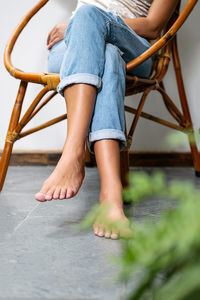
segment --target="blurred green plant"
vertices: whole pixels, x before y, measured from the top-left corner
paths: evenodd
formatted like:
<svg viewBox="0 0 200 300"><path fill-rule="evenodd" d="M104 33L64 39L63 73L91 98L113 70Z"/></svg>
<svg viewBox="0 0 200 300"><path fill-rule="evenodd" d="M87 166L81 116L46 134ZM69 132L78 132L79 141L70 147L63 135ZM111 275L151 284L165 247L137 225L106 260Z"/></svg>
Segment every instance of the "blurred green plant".
<svg viewBox="0 0 200 300"><path fill-rule="evenodd" d="M175 147L183 146L184 145L189 143L187 143L188 139L191 143L194 143L196 141L199 146L200 142L200 129L197 131L193 132L187 129L185 130L183 130L183 132L178 131L174 131L167 136L166 139L166 143L168 146Z"/></svg>
<svg viewBox="0 0 200 300"><path fill-rule="evenodd" d="M160 194L164 198L176 200L173 207L164 210L156 223L149 219L146 219L142 222L134 224L134 233L133 238L123 240L123 248L121 256L116 259L121 268L121 272L120 279L127 281L134 278L133 274L141 274L137 278L137 285L128 299L132 300L141 299L170 300L191 300L200 299L200 221L200 193L191 182L186 182L172 181L168 183L162 174L147 175L147 174L131 174L130 187L124 190L123 196L130 201L135 186L137 191L137 186L143 175L144 186L153 185L156 177L160 187L156 190L152 187L148 189L150 195L144 194L139 196L136 200L140 201L148 196L152 196L152 189L155 196ZM138 182L138 175L140 179Z"/></svg>
<svg viewBox="0 0 200 300"><path fill-rule="evenodd" d="M133 290L127 298L127 300L200 300L200 192L192 182L172 180L168 182L162 172L155 172L150 175L144 172L129 172L129 187L123 190L123 202L135 204L155 196L165 200L169 200L173 203L171 207L163 210L156 222L148 217L139 222L132 222L130 227L131 233L125 238L120 239L122 249L121 254L111 259L119 265L119 281L133 283ZM97 216L101 215L101 218L105 218L105 211L97 204L81 223L81 227L85 229L92 226ZM177 145L183 145L185 142L185 137L181 134L174 133L168 137L168 141L172 146ZM200 133L195 134L198 143L200 140ZM194 136L189 134L189 139L193 142Z"/></svg>
<svg viewBox="0 0 200 300"><path fill-rule="evenodd" d="M132 300L140 299L169 300L200 300L200 193L191 182L186 182L172 181L167 183L165 176L159 171L149 175L144 172L135 172L129 174L130 186L123 190L123 199L127 202L139 202L154 196L161 196L164 202L166 198L174 201L174 205L170 208L164 209L157 222L147 217L142 221L132 224L131 229L133 233L126 238L121 239L122 252L119 256L113 257L113 261L118 264L120 269L119 276L119 281L128 282L134 282L134 287L132 292L127 299ZM82 228L86 229L92 225L97 215L101 214L101 218L105 218L105 212L100 206L96 205L81 223Z"/></svg>

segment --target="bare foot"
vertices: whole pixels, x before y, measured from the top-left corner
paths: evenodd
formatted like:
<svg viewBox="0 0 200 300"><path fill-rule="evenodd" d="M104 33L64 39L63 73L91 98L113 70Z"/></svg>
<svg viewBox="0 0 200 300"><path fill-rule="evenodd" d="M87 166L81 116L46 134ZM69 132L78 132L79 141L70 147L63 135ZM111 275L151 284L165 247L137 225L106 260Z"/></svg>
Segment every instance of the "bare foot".
<svg viewBox="0 0 200 300"><path fill-rule="evenodd" d="M35 196L36 200L41 201L56 199L63 199L70 198L76 195L81 185L85 175L84 165L85 157L85 153L84 149L80 151L74 151L65 149L55 169L45 182L44 182L41 190Z"/></svg>
<svg viewBox="0 0 200 300"><path fill-rule="evenodd" d="M101 208L100 212L95 221L93 227L95 235L102 237L114 239L118 239L120 237L128 237L131 235L130 222L125 215L123 209L123 205L121 191L121 187L117 188L109 188L106 192L101 190L100 197Z"/></svg>

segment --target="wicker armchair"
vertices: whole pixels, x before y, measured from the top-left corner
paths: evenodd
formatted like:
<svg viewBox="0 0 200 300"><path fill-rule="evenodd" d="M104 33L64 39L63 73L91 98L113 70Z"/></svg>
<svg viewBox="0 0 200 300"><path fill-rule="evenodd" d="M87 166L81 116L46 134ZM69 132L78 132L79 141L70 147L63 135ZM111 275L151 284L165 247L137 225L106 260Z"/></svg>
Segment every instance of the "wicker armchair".
<svg viewBox="0 0 200 300"><path fill-rule="evenodd" d="M129 170L129 151L132 141L133 134L140 116L177 130L188 133L191 151L196 175L200 177L200 159L196 143L194 137L193 127L186 96L183 81L178 53L176 34L187 18L196 4L198 0L188 0L183 10L179 14L180 6L180 0L174 12L160 36L156 41L152 41L152 46L140 56L127 64L127 71L137 66L150 57L155 54L155 58L151 73L148 79L140 78L136 76L126 75L126 96L142 92L142 96L137 109L134 109L125 105L125 111L135 114L129 132L126 129L127 142L127 146L121 153L121 178L124 187L128 184L127 174ZM21 32L29 21L49 0L40 0L38 4L24 17L10 38L6 46L4 54L4 63L9 73L14 77L21 80L16 100L13 109L3 151L0 163L0 190L2 189L5 179L13 147L15 141L35 132L57 123L67 118L67 114L62 115L38 126L28 130L23 130L25 126L56 94L56 88L59 82L59 74L25 72L13 66L11 60L11 54L16 41ZM168 111L176 121L176 124L141 111L148 95L152 90L156 90L160 92L165 105ZM171 56L172 55L182 110L182 112L179 110L167 94L162 81L167 71ZM43 85L44 86L25 113L21 118L21 113L23 102L27 87L29 82ZM87 162L91 162L91 156L86 146L86 158ZM46 95L45 99L42 98Z"/></svg>

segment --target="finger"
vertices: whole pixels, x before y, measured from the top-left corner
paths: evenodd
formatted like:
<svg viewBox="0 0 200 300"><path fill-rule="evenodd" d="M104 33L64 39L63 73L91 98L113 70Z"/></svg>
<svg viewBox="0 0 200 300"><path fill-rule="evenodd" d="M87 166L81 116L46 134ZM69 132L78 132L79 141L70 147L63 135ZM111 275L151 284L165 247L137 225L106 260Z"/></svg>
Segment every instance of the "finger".
<svg viewBox="0 0 200 300"><path fill-rule="evenodd" d="M50 34L48 41L48 43L49 43L57 37L58 37L58 34L56 30L53 30Z"/></svg>
<svg viewBox="0 0 200 300"><path fill-rule="evenodd" d="M48 46L50 39L51 33L49 33L47 39L46 43Z"/></svg>
<svg viewBox="0 0 200 300"><path fill-rule="evenodd" d="M49 45L47 45L47 49L50 50L54 44L55 44L59 41L61 40L58 38L54 39L56 40L51 41Z"/></svg>
<svg viewBox="0 0 200 300"><path fill-rule="evenodd" d="M49 44L51 37L52 34L52 30L51 30L48 35L47 40L47 46Z"/></svg>
<svg viewBox="0 0 200 300"><path fill-rule="evenodd" d="M58 30L56 30L53 32L52 33L50 37L48 45L49 44L51 43L55 40L59 41L63 39L64 39L64 34L61 34L63 33L58 31Z"/></svg>
<svg viewBox="0 0 200 300"><path fill-rule="evenodd" d="M56 31L56 30L55 26L49 33L47 39L47 45L48 45L53 35L55 35Z"/></svg>

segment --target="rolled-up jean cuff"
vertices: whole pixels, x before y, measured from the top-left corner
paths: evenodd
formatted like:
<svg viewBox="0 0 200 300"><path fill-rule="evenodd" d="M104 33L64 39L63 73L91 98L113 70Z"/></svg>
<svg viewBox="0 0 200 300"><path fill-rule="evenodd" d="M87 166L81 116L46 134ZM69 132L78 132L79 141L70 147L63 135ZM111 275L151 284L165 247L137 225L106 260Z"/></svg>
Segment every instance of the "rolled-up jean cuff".
<svg viewBox="0 0 200 300"><path fill-rule="evenodd" d="M103 130L99 130L92 132L90 132L87 140L88 148L91 153L94 154L93 143L95 141L105 139L115 139L119 140L119 143L120 151L124 150L122 149L127 146L127 143L125 135L123 131L115 129L101 129Z"/></svg>
<svg viewBox="0 0 200 300"><path fill-rule="evenodd" d="M98 92L100 91L102 83L102 81L100 77L96 75L87 73L76 73L78 74L73 74L65 77L61 80L57 88L57 92L64 96L64 88L69 85L72 84L77 83L81 83L90 84L96 86Z"/></svg>

